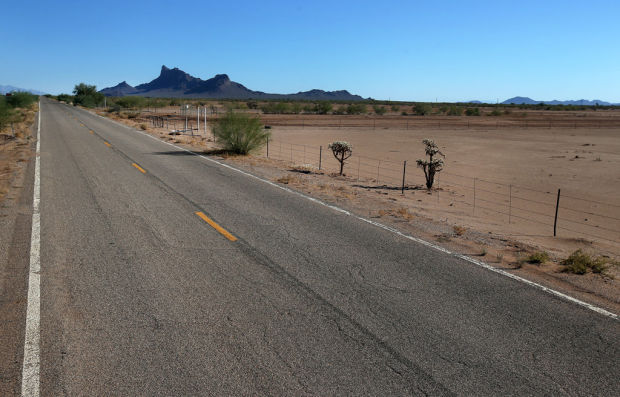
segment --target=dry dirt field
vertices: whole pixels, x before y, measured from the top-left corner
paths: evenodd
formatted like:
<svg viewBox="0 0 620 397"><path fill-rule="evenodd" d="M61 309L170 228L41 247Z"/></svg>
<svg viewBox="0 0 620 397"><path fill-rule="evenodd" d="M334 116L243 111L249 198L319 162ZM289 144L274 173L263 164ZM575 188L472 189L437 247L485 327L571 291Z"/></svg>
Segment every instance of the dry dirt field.
<svg viewBox="0 0 620 397"><path fill-rule="evenodd" d="M600 304L620 310L620 294L615 280L594 275L578 276L561 273L558 262L580 247L590 253L618 259L620 255L620 111L574 112L530 112L526 115L511 115L507 117L377 116L259 115L271 129L268 159L266 147L249 158L230 157L226 159L263 176L410 232L467 254L479 256L487 262L525 274L530 278L565 291L580 290L589 301L605 300ZM176 143L186 144L201 152L218 148L209 130L193 131L194 136L169 135L170 128L154 128L149 119L150 113L144 113L134 119L122 121ZM430 192L423 188L423 172L415 166L415 160L424 156L422 138L434 138L445 155L446 166ZM327 148L328 143L336 140L349 141L353 146L353 156L345 163L345 177L336 176L337 163ZM523 265L523 258L538 250L548 252L553 260L543 265ZM561 189L556 238L553 234L558 189ZM620 272L617 266L611 268L608 274L617 278ZM404 161L406 161L404 190L402 194ZM185 122L177 115L176 127ZM298 172L303 165L309 173Z"/></svg>
<svg viewBox="0 0 620 397"><path fill-rule="evenodd" d="M38 105L34 104L30 109L24 110L20 110L24 115L23 121L14 124L13 129L9 126L0 132L0 203L9 192L18 172L23 170L22 164L31 158L32 154L32 126L34 122Z"/></svg>

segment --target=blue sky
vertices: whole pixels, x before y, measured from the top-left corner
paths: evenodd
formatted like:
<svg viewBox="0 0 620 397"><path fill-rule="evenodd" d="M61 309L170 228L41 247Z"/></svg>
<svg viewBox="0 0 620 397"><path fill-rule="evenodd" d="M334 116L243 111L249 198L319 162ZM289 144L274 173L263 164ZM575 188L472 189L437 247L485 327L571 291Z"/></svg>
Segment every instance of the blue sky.
<svg viewBox="0 0 620 397"><path fill-rule="evenodd" d="M54 93L69 92L77 82L86 82L102 88L127 80L132 85L150 81L158 75L162 65L177 67L203 80L221 72L254 90L289 93L316 88L329 90L346 89L353 93L378 99L430 101L503 100L516 95L528 96L538 100L597 99L620 103L620 1L516 1L337 1L183 1L21 1L3 1L0 28L0 83Z"/></svg>

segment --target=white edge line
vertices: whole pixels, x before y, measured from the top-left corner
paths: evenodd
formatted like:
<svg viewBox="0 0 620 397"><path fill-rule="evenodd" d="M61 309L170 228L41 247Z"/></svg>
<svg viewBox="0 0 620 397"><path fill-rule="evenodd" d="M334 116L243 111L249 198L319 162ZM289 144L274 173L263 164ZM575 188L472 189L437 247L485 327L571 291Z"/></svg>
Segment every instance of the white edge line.
<svg viewBox="0 0 620 397"><path fill-rule="evenodd" d="M40 139L41 117L42 109L39 101L38 123L35 162L35 176L33 194L33 206L29 274L26 319L21 391L21 396L38 397L40 392Z"/></svg>
<svg viewBox="0 0 620 397"><path fill-rule="evenodd" d="M254 179L261 181L267 184L301 197L331 209L375 226L410 240L434 249L449 255L456 257L499 274L521 282L555 296L583 307L618 321L618 315L596 306L524 278L465 255L453 252L447 249L422 239L408 235L394 228L372 220L359 216L341 208L324 202L315 198L293 190L216 160L162 140L145 132L137 130L111 119L95 114L102 119L107 120L132 131L146 136L159 142L189 153Z"/></svg>

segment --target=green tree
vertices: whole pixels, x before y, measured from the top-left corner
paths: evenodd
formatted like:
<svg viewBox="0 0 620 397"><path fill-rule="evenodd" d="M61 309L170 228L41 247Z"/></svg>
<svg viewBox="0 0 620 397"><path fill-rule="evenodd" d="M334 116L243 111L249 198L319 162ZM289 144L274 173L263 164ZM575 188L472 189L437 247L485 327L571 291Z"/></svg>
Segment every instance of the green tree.
<svg viewBox="0 0 620 397"><path fill-rule="evenodd" d="M73 92L75 96L73 100L74 105L80 105L91 108L103 103L104 99L104 95L98 92L95 85L88 85L84 83L80 83L75 86Z"/></svg>

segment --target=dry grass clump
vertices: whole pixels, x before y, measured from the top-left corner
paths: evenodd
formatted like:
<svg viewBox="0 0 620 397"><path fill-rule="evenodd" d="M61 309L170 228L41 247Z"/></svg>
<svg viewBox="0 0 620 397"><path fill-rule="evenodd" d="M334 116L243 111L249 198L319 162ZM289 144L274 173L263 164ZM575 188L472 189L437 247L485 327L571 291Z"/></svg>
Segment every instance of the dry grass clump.
<svg viewBox="0 0 620 397"><path fill-rule="evenodd" d="M608 275L607 272L611 266L618 266L620 263L609 258L600 256L596 257L584 252L580 249L578 249L567 258L560 263L564 267L561 271L565 272L582 275L589 272Z"/></svg>
<svg viewBox="0 0 620 397"><path fill-rule="evenodd" d="M406 207L402 207L397 209L381 210L378 211L378 215L381 217L389 215L397 218L401 218L407 220L411 220L415 218L414 214L410 213L408 209Z"/></svg>
<svg viewBox="0 0 620 397"><path fill-rule="evenodd" d="M464 235L464 234L467 230L468 229L462 226L455 225L454 227L453 225L453 230L455 235L460 236Z"/></svg>
<svg viewBox="0 0 620 397"><path fill-rule="evenodd" d="M525 262L532 264L541 264L546 262L549 261L550 257L548 253L543 251L539 251L532 254L525 258Z"/></svg>
<svg viewBox="0 0 620 397"><path fill-rule="evenodd" d="M291 170L296 172L308 174L313 173L318 173L318 168L317 168L310 164L303 164L299 165L292 165Z"/></svg>
<svg viewBox="0 0 620 397"><path fill-rule="evenodd" d="M284 184L299 183L301 183L301 179L298 177L293 175L287 174L285 175L275 179L276 182Z"/></svg>

